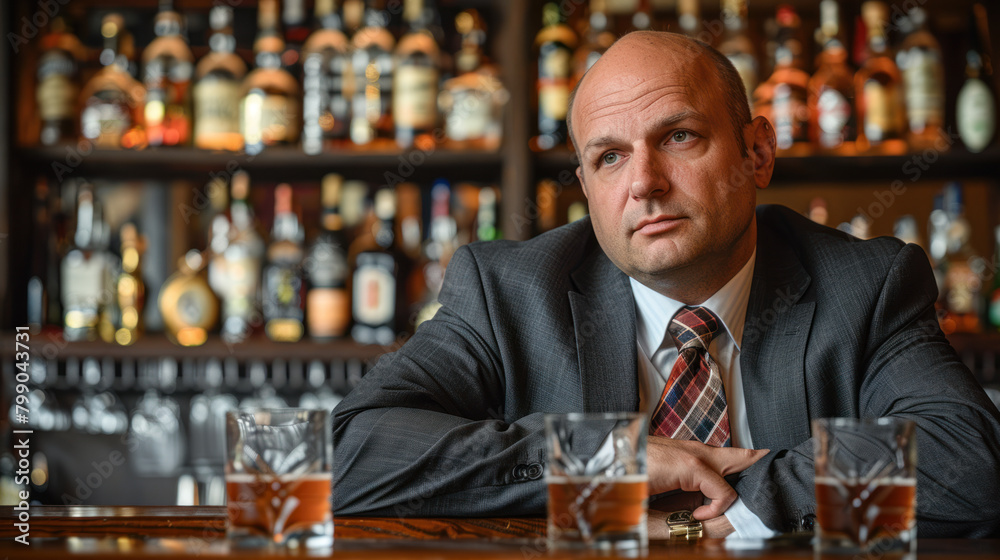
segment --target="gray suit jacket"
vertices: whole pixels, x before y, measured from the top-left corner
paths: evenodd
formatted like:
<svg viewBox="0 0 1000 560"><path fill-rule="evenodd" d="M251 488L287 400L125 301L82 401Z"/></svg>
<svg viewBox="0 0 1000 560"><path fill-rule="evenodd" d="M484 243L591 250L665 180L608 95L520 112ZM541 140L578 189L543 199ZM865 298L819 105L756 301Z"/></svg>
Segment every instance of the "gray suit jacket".
<svg viewBox="0 0 1000 560"><path fill-rule="evenodd" d="M545 512L543 413L638 410L635 310L628 279L601 251L588 218L524 242L477 243L461 248L450 262L440 300L443 306L399 351L384 356L335 410L336 512L399 516L539 515ZM918 531L922 537L958 535L979 536L1000 534L1000 415L939 330L934 308L937 292L926 257L919 248L887 237L863 242L808 221L786 207L758 207L758 248L740 360L749 424L755 445L772 451L741 475L734 486L748 507L773 529L787 531L804 527L815 509L810 418L903 416L918 422Z"/></svg>

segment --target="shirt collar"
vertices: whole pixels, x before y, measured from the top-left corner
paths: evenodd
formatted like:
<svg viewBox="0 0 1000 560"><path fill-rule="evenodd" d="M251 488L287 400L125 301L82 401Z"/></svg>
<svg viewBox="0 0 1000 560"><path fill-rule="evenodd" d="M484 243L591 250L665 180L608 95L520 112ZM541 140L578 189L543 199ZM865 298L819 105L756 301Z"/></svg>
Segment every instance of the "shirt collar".
<svg viewBox="0 0 1000 560"><path fill-rule="evenodd" d="M637 339L644 352L650 357L667 341L667 330L668 322L684 304L661 294L630 277L630 282L637 311ZM741 346L756 257L756 247L751 256L738 273L724 286L701 305L714 313L722 322L726 332L733 341L739 352Z"/></svg>

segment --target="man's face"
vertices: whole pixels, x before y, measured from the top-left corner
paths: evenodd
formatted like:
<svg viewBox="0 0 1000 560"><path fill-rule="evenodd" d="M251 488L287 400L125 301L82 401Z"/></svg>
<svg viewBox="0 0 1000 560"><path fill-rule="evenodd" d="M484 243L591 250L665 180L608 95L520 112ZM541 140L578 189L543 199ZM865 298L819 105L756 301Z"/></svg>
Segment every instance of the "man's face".
<svg viewBox="0 0 1000 560"><path fill-rule="evenodd" d="M600 59L579 89L573 108L573 132L581 157L579 173L588 201L596 237L611 260L626 273L651 287L683 269L703 270L732 260L737 253L744 253L742 264L748 256L745 245L755 239L752 229L756 199L752 165L746 165L727 112L721 81L708 57L685 46L673 46L673 52L663 52L670 46L638 39L620 45Z"/></svg>

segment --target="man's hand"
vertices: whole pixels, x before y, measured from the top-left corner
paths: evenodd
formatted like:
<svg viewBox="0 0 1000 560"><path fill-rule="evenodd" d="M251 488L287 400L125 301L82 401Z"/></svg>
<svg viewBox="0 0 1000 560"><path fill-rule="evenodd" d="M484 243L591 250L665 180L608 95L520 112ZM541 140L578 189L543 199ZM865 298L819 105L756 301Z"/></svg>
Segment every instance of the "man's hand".
<svg viewBox="0 0 1000 560"><path fill-rule="evenodd" d="M737 498L735 490L724 480L724 476L746 470L770 450L755 450L727 447L713 447L696 441L678 440L656 436L648 436L647 457L649 477L649 494L653 495L678 489L686 491L699 491L712 502L699 507L692 512L695 519L704 520L721 516Z"/></svg>

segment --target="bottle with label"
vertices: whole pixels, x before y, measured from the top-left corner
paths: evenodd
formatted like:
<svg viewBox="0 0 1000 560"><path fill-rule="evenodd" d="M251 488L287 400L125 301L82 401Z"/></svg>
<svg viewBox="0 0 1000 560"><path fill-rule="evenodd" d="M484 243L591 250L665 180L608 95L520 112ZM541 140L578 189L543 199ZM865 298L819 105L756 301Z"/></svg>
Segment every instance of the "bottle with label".
<svg viewBox="0 0 1000 560"><path fill-rule="evenodd" d="M346 336L351 317L350 298L347 288L348 273L347 246L340 209L341 194L343 186L343 177L337 174L328 174L322 180L322 232L311 247L305 267L309 284L306 300L306 317L309 336L314 339L324 341Z"/></svg>
<svg viewBox="0 0 1000 560"><path fill-rule="evenodd" d="M823 49L817 58L817 69L810 80L808 88L809 96L808 100L810 117L810 137L815 148L824 153L839 155L849 155L854 152L856 136L854 74L847 64L848 53L840 38L839 8L837 0L824 0L820 3L821 17L821 26L818 34L823 42Z"/></svg>
<svg viewBox="0 0 1000 560"><path fill-rule="evenodd" d="M583 76L614 42L616 37L609 29L609 19L605 0L591 0L589 9L588 28L585 41L576 51L574 55L574 71L573 82L578 83Z"/></svg>
<svg viewBox="0 0 1000 560"><path fill-rule="evenodd" d="M127 223L122 226L120 234L121 246L122 270L117 280L116 291L117 304L120 315L119 325L114 335L115 342L124 346L133 344L141 335L143 331L143 315L145 300L145 284L142 278L140 262L145 243L138 233L136 226L132 223Z"/></svg>
<svg viewBox="0 0 1000 560"><path fill-rule="evenodd" d="M393 85L392 112L395 125L396 144L404 150L414 146L427 151L434 148L433 132L438 122L438 85L440 77L440 48L428 28L434 16L434 11L427 0L405 0L403 16L409 27L409 32L400 39L395 52L396 65Z"/></svg>
<svg viewBox="0 0 1000 560"><path fill-rule="evenodd" d="M246 76L242 89L241 114L241 130L244 140L244 148L249 155L259 154L266 146L291 145L298 141L302 114L300 106L301 92L297 81L282 65L281 55L284 51L284 42L278 32L277 0L261 0L258 10L259 33L254 45L256 56L256 68Z"/></svg>
<svg viewBox="0 0 1000 560"><path fill-rule="evenodd" d="M538 106L538 136L533 139L531 149L538 151L549 150L565 144L568 139L567 118L569 98L573 85L571 81L573 73L573 51L577 44L577 36L566 23L563 12L556 3L547 3L543 9L543 27L536 36L535 43L538 49L538 77L537 84Z"/></svg>
<svg viewBox="0 0 1000 560"><path fill-rule="evenodd" d="M867 27L868 45L868 58L855 75L855 97L858 117L857 152L884 155L898 155L907 152L905 99L903 92L902 76L890 53L885 30L889 14L888 8L883 1L867 1L862 6L862 16Z"/></svg>
<svg viewBox="0 0 1000 560"><path fill-rule="evenodd" d="M420 324L432 318L440 306L438 298L442 285L445 269L454 251L458 248L457 235L457 224L451 213L451 189L447 180L438 180L431 189L432 202L430 232L429 237L423 248L423 257L417 272L421 277L426 291L421 300L416 303L417 310L414 327L419 328Z"/></svg>
<svg viewBox="0 0 1000 560"><path fill-rule="evenodd" d="M382 188L375 195L374 209L377 220L370 235L358 238L350 253L356 254L354 264L352 305L354 324L350 333L358 343L390 345L401 328L401 317L404 311L403 282L399 280L406 277L402 264L402 257L396 243L394 229L396 209L395 193L390 188Z"/></svg>
<svg viewBox="0 0 1000 560"><path fill-rule="evenodd" d="M193 58L190 49L182 36L182 16L173 10L171 0L160 0L160 11L156 17L154 26L156 37L143 52L144 79L147 92L144 113L148 145L154 146L188 145L191 136L190 89L193 70Z"/></svg>
<svg viewBox="0 0 1000 560"><path fill-rule="evenodd" d="M369 5L365 11L365 26L352 36L352 67L354 74L354 93L352 103L350 138L355 145L382 148L390 147L395 134L392 111L392 91L394 66L393 51L395 39L387 29L388 13Z"/></svg>
<svg viewBox="0 0 1000 560"><path fill-rule="evenodd" d="M489 150L499 149L502 136L502 110L509 96L499 77L499 69L487 61L483 51L486 35L484 24L477 11L469 9L460 13L455 20L456 27L462 38L462 46L455 59L458 76L447 80L443 85L438 101L445 118L445 131L449 142L453 147Z"/></svg>
<svg viewBox="0 0 1000 560"><path fill-rule="evenodd" d="M218 302L208 283L201 272L207 263L200 251L192 249L178 261L178 270L166 280L159 291L158 304L162 316L167 337L175 344L186 347L199 346L207 341L209 331L214 327L218 317Z"/></svg>
<svg viewBox="0 0 1000 560"><path fill-rule="evenodd" d="M100 246L102 225L95 209L94 192L88 185L83 185L78 195L76 229L73 240L73 247L62 260L61 271L62 300L64 311L64 336L67 341L94 340L97 336L97 329L103 307L110 297L105 291L111 271L111 255Z"/></svg>
<svg viewBox="0 0 1000 560"><path fill-rule="evenodd" d="M948 216L947 251L943 293L945 313L941 320L942 329L947 335L954 332L975 333L981 332L982 278L972 267L972 263L980 260L971 247L971 227L964 213L964 200L962 186L957 183L952 183L945 187L944 198L944 212Z"/></svg>
<svg viewBox="0 0 1000 560"><path fill-rule="evenodd" d="M38 61L36 98L41 125L40 142L44 145L54 145L58 143L76 139L76 125L79 90L78 77L78 62L83 56L84 48L75 35L69 30L65 21L61 16L53 19L50 30L41 40L42 53Z"/></svg>
<svg viewBox="0 0 1000 560"><path fill-rule="evenodd" d="M996 129L996 99L994 95L990 45L986 9L982 4L978 3L973 6L969 37L970 45L966 55L966 80L958 94L956 112L958 132L966 148L971 152L977 153L983 151L993 140Z"/></svg>
<svg viewBox="0 0 1000 560"><path fill-rule="evenodd" d="M908 140L911 150L920 151L930 148L940 151L946 151L950 145L944 132L945 92L943 59L940 44L928 30L926 25L927 13L922 7L912 7L907 15L915 30L906 37L897 54L897 64L902 74L905 93L905 102L909 133Z"/></svg>
<svg viewBox="0 0 1000 560"><path fill-rule="evenodd" d="M339 148L348 140L350 127L350 101L353 95L354 74L351 65L350 43L343 32L340 18L336 11L334 0L316 0L315 15L320 27L310 35L303 49L303 150L309 154L319 154L326 148Z"/></svg>
<svg viewBox="0 0 1000 560"><path fill-rule="evenodd" d="M265 249L264 244L254 225L254 219L248 199L250 183L249 175L244 171L238 171L231 179L231 203L228 220L218 220L219 225L225 228L217 246L214 242L212 250L218 253L212 264L220 269L213 275L220 278L221 289L216 289L222 300L222 338L229 343L241 342L251 334L259 316L257 306L262 264Z"/></svg>
<svg viewBox="0 0 1000 560"><path fill-rule="evenodd" d="M754 112L756 116L764 116L771 121L776 136L777 154L781 156L799 156L808 154L811 150L809 142L808 74L801 68L802 44L798 37L800 18L791 6L783 5L777 11L778 33L778 44L775 54L775 66L773 72L767 81L758 86L754 93Z"/></svg>
<svg viewBox="0 0 1000 560"><path fill-rule="evenodd" d="M212 8L209 17L212 34L209 40L211 51L200 60L196 68L196 84L193 89L194 121L194 144L201 149L236 151L243 147L243 138L240 128L240 106L242 82L247 71L245 63L235 52L236 42L233 36L233 12L231 7L219 5Z"/></svg>
<svg viewBox="0 0 1000 560"><path fill-rule="evenodd" d="M283 342L295 342L301 339L304 333L305 285L302 264L304 253L302 245L303 232L298 217L292 208L292 188L287 184L282 184L275 188L275 217L270 243L267 250L267 263L263 272L262 295L265 332L271 340Z"/></svg>
<svg viewBox="0 0 1000 560"><path fill-rule="evenodd" d="M82 92L81 135L101 148L143 148L146 144L142 118L145 105L145 89L129 72L134 51L131 35L124 29L124 19L119 13L109 13L102 18L101 33L104 40L104 46L100 54L101 70L87 82Z"/></svg>
<svg viewBox="0 0 1000 560"><path fill-rule="evenodd" d="M754 46L747 32L747 0L722 0L722 20L725 27L725 31L717 49L729 59L741 77L748 98L748 102L752 103L752 95L757 85L758 77L758 61Z"/></svg>

